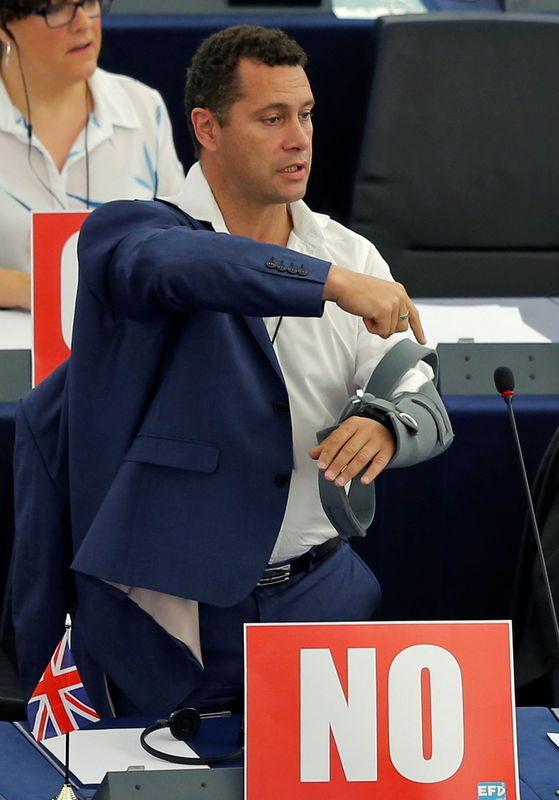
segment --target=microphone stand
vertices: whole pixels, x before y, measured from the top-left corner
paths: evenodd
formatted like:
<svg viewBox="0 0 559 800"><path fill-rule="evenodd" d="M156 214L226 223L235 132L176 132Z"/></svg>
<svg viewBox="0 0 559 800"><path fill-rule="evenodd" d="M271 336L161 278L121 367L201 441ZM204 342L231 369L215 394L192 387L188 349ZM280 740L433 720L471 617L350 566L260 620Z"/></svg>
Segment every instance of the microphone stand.
<svg viewBox="0 0 559 800"><path fill-rule="evenodd" d="M532 529L536 543L537 554L543 577L545 589L549 602L548 603L556 641L556 645L559 649L559 625L552 592L544 556L539 530L531 494L521 446L512 405L512 399L513 393L508 391L501 393L509 411L509 416L520 461L524 486L525 486L527 497Z"/></svg>

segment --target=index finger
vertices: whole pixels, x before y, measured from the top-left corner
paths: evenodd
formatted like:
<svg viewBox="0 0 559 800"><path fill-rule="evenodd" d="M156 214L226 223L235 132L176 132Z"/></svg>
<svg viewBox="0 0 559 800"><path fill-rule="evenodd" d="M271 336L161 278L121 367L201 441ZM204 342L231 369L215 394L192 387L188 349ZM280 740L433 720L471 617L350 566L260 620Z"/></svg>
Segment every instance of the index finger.
<svg viewBox="0 0 559 800"><path fill-rule="evenodd" d="M416 339L420 344L425 345L427 340L426 339L418 311L414 304L410 300L410 304L408 308L410 316L409 317L409 324L414 334Z"/></svg>

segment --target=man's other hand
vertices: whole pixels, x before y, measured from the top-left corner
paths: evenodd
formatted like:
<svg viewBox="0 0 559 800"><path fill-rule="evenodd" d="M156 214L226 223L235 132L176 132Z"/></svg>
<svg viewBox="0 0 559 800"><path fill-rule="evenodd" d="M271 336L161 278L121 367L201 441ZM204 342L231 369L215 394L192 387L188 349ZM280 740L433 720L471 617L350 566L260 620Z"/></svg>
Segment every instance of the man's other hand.
<svg viewBox="0 0 559 800"><path fill-rule="evenodd" d="M347 419L334 431L318 445L309 451L310 457L318 461L318 468L325 471L325 479L333 481L338 486L343 486L362 471L369 464L368 468L361 478L361 483L370 484L387 465L395 453L396 443L393 434L381 423L366 417L353 416Z"/></svg>

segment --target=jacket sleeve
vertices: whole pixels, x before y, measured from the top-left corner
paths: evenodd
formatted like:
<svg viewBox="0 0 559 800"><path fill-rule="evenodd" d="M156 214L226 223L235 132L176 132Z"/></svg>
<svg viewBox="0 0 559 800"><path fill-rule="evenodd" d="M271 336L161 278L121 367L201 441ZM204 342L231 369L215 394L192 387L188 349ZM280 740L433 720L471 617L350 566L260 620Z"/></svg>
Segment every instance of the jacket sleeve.
<svg viewBox="0 0 559 800"><path fill-rule="evenodd" d="M80 290L92 292L99 301L116 310L121 316L139 321L165 316L172 312L217 311L248 316L322 316L322 295L330 263L277 246L259 243L251 239L214 232L174 207L159 201L115 201L103 205L91 214L82 226L78 247L80 282L78 293L78 310Z"/></svg>

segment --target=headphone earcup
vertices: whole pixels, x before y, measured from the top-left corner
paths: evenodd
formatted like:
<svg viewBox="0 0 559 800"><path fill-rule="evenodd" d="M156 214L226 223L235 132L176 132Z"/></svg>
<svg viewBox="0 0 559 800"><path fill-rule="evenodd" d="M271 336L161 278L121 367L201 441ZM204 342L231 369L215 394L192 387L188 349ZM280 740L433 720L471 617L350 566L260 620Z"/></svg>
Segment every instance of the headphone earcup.
<svg viewBox="0 0 559 800"><path fill-rule="evenodd" d="M176 740L186 741L194 736L198 731L200 727L200 714L196 709L187 707L172 712L169 717L168 724L171 734Z"/></svg>

